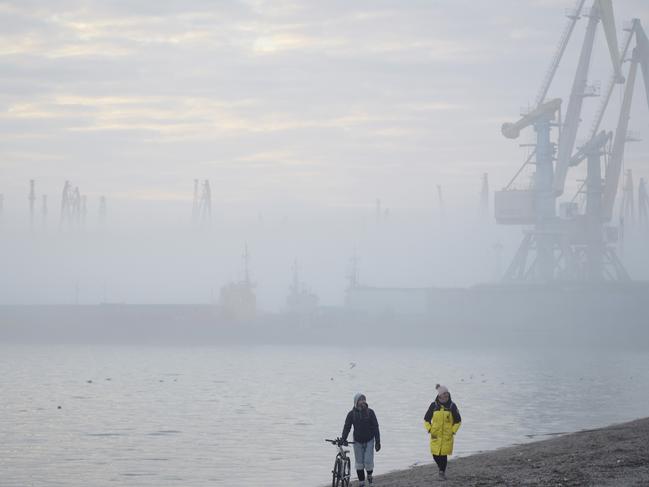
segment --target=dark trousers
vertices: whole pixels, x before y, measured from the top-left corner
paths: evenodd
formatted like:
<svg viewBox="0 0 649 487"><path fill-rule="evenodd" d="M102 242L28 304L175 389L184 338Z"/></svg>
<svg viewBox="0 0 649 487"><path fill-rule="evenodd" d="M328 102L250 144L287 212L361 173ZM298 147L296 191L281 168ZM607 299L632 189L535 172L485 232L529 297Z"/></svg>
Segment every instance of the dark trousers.
<svg viewBox="0 0 649 487"><path fill-rule="evenodd" d="M442 455L438 456L439 455L433 455L434 460L438 467L440 471L445 472L447 464L448 457L446 455Z"/></svg>

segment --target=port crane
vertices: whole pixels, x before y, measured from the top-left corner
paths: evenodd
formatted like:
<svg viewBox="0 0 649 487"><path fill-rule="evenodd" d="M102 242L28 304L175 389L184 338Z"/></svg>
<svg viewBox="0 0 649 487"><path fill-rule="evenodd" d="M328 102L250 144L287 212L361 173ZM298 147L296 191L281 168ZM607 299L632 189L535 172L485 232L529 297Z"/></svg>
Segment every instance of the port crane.
<svg viewBox="0 0 649 487"><path fill-rule="evenodd" d="M514 177L503 190L495 193L495 212L497 223L531 225L504 276L505 281L525 281L548 282L559 280L629 280L628 274L615 254L616 228L605 225L611 220L623 159L637 70L641 67L649 102L649 43L639 20L633 19L619 50L611 0L594 0L590 9L582 15L589 19L564 119L561 119L561 98L545 100L551 84L574 28L584 9L585 0L578 0L576 7L568 16L569 21L537 96L535 106L515 123L503 124L501 131L506 138L516 139L523 129L533 125L536 135L534 149ZM575 150L575 143L581 119L584 98L598 95L598 89L588 85L588 75L596 30L601 21L605 33L612 65L612 72L586 141ZM585 161L587 165L587 177L579 191L587 195L585 211L581 215L576 201L562 202L556 212L557 200L564 192L568 170ZM615 132L599 130L602 120L615 86L624 83L624 96ZM536 168L531 187L523 190L512 189L513 182L528 164L534 164ZM637 42L630 59L626 58L633 39ZM625 78L622 73L622 67L629 60L631 65ZM557 127L558 141L552 142L552 130ZM609 164L601 164L604 156ZM602 167L606 173L602 179Z"/></svg>

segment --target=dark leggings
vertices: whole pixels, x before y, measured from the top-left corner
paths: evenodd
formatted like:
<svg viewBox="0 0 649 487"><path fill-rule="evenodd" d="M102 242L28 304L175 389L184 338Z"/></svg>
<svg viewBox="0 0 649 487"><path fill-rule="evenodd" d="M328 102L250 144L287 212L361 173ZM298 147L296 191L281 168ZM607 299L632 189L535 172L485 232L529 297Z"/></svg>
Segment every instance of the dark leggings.
<svg viewBox="0 0 649 487"><path fill-rule="evenodd" d="M449 458L445 455L439 455L441 456L436 455L433 455L434 460L438 467L440 471L445 472L447 464L447 459Z"/></svg>
<svg viewBox="0 0 649 487"><path fill-rule="evenodd" d="M357 470L357 474L359 482L360 481L364 481L365 479L365 471L363 470ZM371 476L373 471L371 470L367 470L368 476Z"/></svg>

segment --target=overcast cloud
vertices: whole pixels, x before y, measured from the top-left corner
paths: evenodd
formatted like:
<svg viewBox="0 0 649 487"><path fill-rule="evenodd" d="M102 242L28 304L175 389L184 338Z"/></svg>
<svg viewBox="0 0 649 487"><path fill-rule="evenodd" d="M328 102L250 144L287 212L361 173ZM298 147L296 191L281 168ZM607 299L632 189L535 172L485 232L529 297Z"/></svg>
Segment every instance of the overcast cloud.
<svg viewBox="0 0 649 487"><path fill-rule="evenodd" d="M125 198L174 200L190 198L193 177L212 178L218 200L259 202L278 197L323 206L364 204L379 195L409 208L430 205L429 188L437 181L458 191L476 191L481 171L491 172L493 181L504 184L523 155L499 134L499 123L516 118L519 108L533 99L564 24L563 12L573 1L370 1L360 2L222 1L191 1L178 2L114 1L0 2L0 85L1 127L0 166L3 193L24 196L27 179L36 178L43 189L59 192L63 179L72 179L89 193ZM632 16L647 17L649 5L643 0L620 0L615 3L618 25ZM647 143L631 147L627 163L646 173ZM607 79L606 50L600 35L592 79ZM633 128L643 129L649 117L646 109L634 112ZM566 77L558 79L557 91L565 91L574 67L565 62ZM574 39L579 44L585 23L581 22ZM638 89L638 107L644 97Z"/></svg>

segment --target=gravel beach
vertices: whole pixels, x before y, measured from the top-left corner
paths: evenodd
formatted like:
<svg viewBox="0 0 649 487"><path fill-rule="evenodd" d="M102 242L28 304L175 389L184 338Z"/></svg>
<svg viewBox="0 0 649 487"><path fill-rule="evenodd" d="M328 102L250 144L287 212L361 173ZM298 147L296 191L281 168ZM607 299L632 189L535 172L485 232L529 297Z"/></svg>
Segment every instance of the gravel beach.
<svg viewBox="0 0 649 487"><path fill-rule="evenodd" d="M448 480L442 481L437 478L437 469L434 463L424 465L375 477L374 487L415 487L431 485L460 486L649 486L649 417L600 429L588 430L562 435L549 439L505 448L450 460L447 472Z"/></svg>

